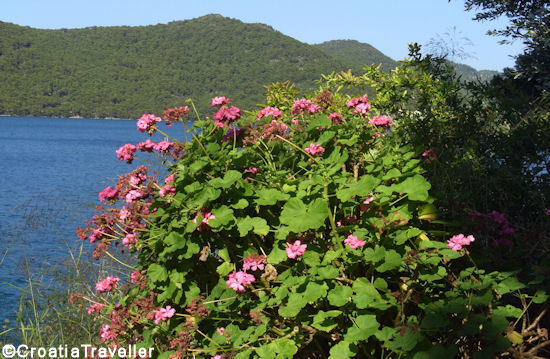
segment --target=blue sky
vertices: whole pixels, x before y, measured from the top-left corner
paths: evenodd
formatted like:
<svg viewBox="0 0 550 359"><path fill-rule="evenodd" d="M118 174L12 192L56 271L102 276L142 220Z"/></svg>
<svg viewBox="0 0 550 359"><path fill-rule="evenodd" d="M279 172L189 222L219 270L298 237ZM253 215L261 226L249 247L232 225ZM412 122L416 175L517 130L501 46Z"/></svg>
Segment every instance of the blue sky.
<svg viewBox="0 0 550 359"><path fill-rule="evenodd" d="M499 38L486 35L487 30L505 27L505 20L482 23L471 20L475 13L464 11L463 0L356 0L224 0L19 0L0 0L0 20L26 26L50 29L121 25L147 25L189 19L211 13L216 13L248 22L267 24L286 35L310 44L337 39L352 39L368 43L398 61L408 55L407 44L413 42L425 44L438 35L445 39L445 33L455 28L457 37L467 37L472 43L469 47L465 41L460 41L465 51L474 56L460 61L479 69L501 70L505 67L513 66L514 60L509 55L516 55L522 51L522 44L517 42L512 45L498 45Z"/></svg>

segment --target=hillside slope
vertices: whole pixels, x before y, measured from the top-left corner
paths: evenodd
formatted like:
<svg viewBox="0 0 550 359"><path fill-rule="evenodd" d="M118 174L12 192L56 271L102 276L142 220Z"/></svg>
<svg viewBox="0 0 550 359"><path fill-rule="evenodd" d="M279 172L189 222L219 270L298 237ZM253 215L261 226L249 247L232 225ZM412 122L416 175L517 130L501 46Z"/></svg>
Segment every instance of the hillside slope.
<svg viewBox="0 0 550 359"><path fill-rule="evenodd" d="M397 62L384 54L369 44L359 42L355 40L333 40L317 44L314 45L314 46L343 61L353 64L354 67L352 69L358 72L366 65L381 65L381 69L385 71L389 71L397 66Z"/></svg>
<svg viewBox="0 0 550 359"><path fill-rule="evenodd" d="M150 26L132 27L94 27L79 29L41 30L0 22L0 114L131 118L146 112L160 113L162 109L183 104L184 99L192 98L202 111L208 113L207 103L212 96L225 95L238 100L235 104L246 108L263 100L264 85L278 81L292 80L303 90L310 89L321 74L351 68L344 60L335 59L319 49L284 35L263 24L247 24L217 15L209 15L194 19Z"/></svg>

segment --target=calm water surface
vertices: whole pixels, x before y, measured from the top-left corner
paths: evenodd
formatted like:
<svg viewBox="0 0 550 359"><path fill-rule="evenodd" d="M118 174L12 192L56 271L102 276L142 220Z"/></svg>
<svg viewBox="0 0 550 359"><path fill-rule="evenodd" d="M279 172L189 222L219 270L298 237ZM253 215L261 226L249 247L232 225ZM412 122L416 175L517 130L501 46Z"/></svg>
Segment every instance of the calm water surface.
<svg viewBox="0 0 550 359"><path fill-rule="evenodd" d="M131 166L117 161L115 150L125 143L137 143L149 137L137 131L135 121L86 119L0 117L0 322L7 318L13 319L19 298L19 290L12 286L24 287L28 276L27 265L33 270L50 267L68 258L68 248L75 248L81 243L75 234L75 228L94 213L90 206L98 203L97 193L108 185L113 185L120 174L128 172L143 162L135 161ZM166 130L175 138L184 139L184 132L181 126L175 125ZM162 137L153 137L153 141L160 141Z"/></svg>

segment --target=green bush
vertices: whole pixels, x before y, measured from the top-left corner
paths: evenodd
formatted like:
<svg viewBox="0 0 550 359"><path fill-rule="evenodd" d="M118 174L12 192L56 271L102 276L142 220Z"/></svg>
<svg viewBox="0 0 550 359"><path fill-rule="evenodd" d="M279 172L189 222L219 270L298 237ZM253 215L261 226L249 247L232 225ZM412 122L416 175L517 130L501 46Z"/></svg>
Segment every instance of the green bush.
<svg viewBox="0 0 550 359"><path fill-rule="evenodd" d="M465 356L493 357L518 342L514 328L523 313L518 291L526 287L510 272L489 272L476 266L466 247L473 238L451 248L457 238L438 222L419 154L402 142L399 118L390 119L367 102L366 96L352 99L323 90L310 100L298 99L290 109L287 93L269 95L269 105L282 107L282 113L271 107L244 116L224 99L214 99L220 108L212 118L195 122L189 131L191 140L157 148L168 164L171 175L161 185L140 168L121 178L116 188L106 188L99 197L112 203L127 198L123 210L113 206L92 222L87 231L101 253L120 240L136 252L140 266L131 274L131 284L122 286L119 300L101 309L100 314L108 317L100 332L103 342L125 345L137 342L139 347L153 347L160 358L206 357L223 358L317 358L380 357L425 358ZM137 122L143 131L155 132L157 118L147 115ZM117 291L119 278L108 277L96 287L101 291ZM119 158L132 162L136 148L129 144L117 151ZM547 301L544 292L521 297L530 304ZM181 108L175 117L182 121L187 109Z"/></svg>

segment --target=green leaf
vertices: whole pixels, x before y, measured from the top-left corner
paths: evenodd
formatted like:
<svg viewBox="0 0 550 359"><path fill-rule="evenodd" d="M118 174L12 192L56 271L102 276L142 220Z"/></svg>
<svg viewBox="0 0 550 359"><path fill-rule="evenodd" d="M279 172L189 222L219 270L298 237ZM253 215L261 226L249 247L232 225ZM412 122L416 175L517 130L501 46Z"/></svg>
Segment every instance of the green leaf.
<svg viewBox="0 0 550 359"><path fill-rule="evenodd" d="M268 262L272 264L278 264L284 261L288 258L285 249L281 248L282 243L285 243L281 241L282 242L277 242L273 247L272 251L269 253L268 258Z"/></svg>
<svg viewBox="0 0 550 359"><path fill-rule="evenodd" d="M379 324L376 320L376 315L366 314L368 315L361 315L356 318L351 320L355 323L350 327L349 327L344 336L346 341L356 342L365 340L378 331Z"/></svg>
<svg viewBox="0 0 550 359"><path fill-rule="evenodd" d="M342 144L343 145L351 146L355 144L359 138L360 137L356 134L354 134L351 138L347 139L338 139L338 143Z"/></svg>
<svg viewBox="0 0 550 359"><path fill-rule="evenodd" d="M402 256L395 251L394 250L390 250L385 252L384 261L375 269L379 272L384 272L400 267L403 261Z"/></svg>
<svg viewBox="0 0 550 359"><path fill-rule="evenodd" d="M317 199L313 202L306 204L299 198L292 198L285 204L281 213L280 220L282 224L287 224L291 232L300 233L312 229L317 229L323 226L325 221L329 214L328 203L326 199Z"/></svg>
<svg viewBox="0 0 550 359"><path fill-rule="evenodd" d="M298 315L299 312L307 305L307 301L304 297L304 293L291 293L288 298L287 306L279 308L278 313L282 316L286 318L292 318Z"/></svg>
<svg viewBox="0 0 550 359"><path fill-rule="evenodd" d="M331 348L329 352L330 354L329 359L346 359L354 357L357 353L357 346L353 343L344 340L335 345Z"/></svg>
<svg viewBox="0 0 550 359"><path fill-rule="evenodd" d="M330 126L333 122L325 115L324 115L316 117L314 120L312 120L306 130L310 131L317 128L318 127L326 127Z"/></svg>
<svg viewBox="0 0 550 359"><path fill-rule="evenodd" d="M249 206L249 202L245 199L241 198L236 204L232 204L231 207L234 209L243 209L248 207Z"/></svg>
<svg viewBox="0 0 550 359"><path fill-rule="evenodd" d="M430 183L426 179L420 175L414 175L416 176L410 177L401 182L393 186L393 191L407 194L410 200L422 201L426 201L428 198L428 191L431 187Z"/></svg>
<svg viewBox="0 0 550 359"><path fill-rule="evenodd" d="M151 281L156 282L160 282L165 280L168 278L168 274L164 266L154 263L149 266L149 267L147 271L147 275Z"/></svg>
<svg viewBox="0 0 550 359"><path fill-rule="evenodd" d="M225 189L230 187L234 184L233 183L242 178L242 174L239 172L234 170L230 170L225 173L225 174L223 178L217 177L212 179L208 182L212 187L217 188L223 188Z"/></svg>
<svg viewBox="0 0 550 359"><path fill-rule="evenodd" d="M225 276L231 272L234 268L234 265L228 262L225 262L223 263L217 267L216 272L221 276Z"/></svg>
<svg viewBox="0 0 550 359"><path fill-rule="evenodd" d="M256 349L256 353L262 358L269 359L275 359L292 358L296 353L298 349L294 341L290 339L286 338L281 338L272 341L270 344L263 345Z"/></svg>
<svg viewBox="0 0 550 359"><path fill-rule="evenodd" d="M261 188L256 194L257 199L256 200L257 205L275 205L279 201L287 201L291 196L286 193L284 193L276 189L270 188Z"/></svg>
<svg viewBox="0 0 550 359"><path fill-rule="evenodd" d="M233 210L224 205L218 208L212 210L212 214L216 217L209 220L209 225L211 228L230 227L229 224L234 222L235 218L233 214Z"/></svg>
<svg viewBox="0 0 550 359"><path fill-rule="evenodd" d="M525 285L518 281L518 279L514 277L509 277L504 280L497 285L497 290L499 294L505 294L520 289L525 288Z"/></svg>
<svg viewBox="0 0 550 359"><path fill-rule="evenodd" d="M349 300L353 293L352 287L344 286L337 286L329 291L327 298L330 304L334 306L340 307L345 305L349 303Z"/></svg>
<svg viewBox="0 0 550 359"><path fill-rule="evenodd" d="M315 302L319 299L326 296L328 287L326 283L319 284L315 282L309 282L306 287L305 293L303 295L304 300L306 300L306 302Z"/></svg>
<svg viewBox="0 0 550 359"><path fill-rule="evenodd" d="M342 312L338 310L334 310L330 311L320 311L314 316L312 325L313 327L322 331L328 332L334 328L338 325L336 321L332 318L339 316Z"/></svg>
<svg viewBox="0 0 550 359"><path fill-rule="evenodd" d="M336 191L337 198L343 202L349 201L353 196L365 197L380 183L379 179L370 175L365 175L360 178L358 182L354 183L347 184L346 188L340 189Z"/></svg>
<svg viewBox="0 0 550 359"><path fill-rule="evenodd" d="M547 301L549 297L544 290L538 290L533 298L533 302L537 304L541 304L546 302Z"/></svg>
<svg viewBox="0 0 550 359"><path fill-rule="evenodd" d="M253 233L260 235L266 235L269 231L269 227L266 220L262 218L258 217L252 217L248 216L244 218L239 218L237 221L237 227L239 231L241 238L247 235L249 231L253 229Z"/></svg>

